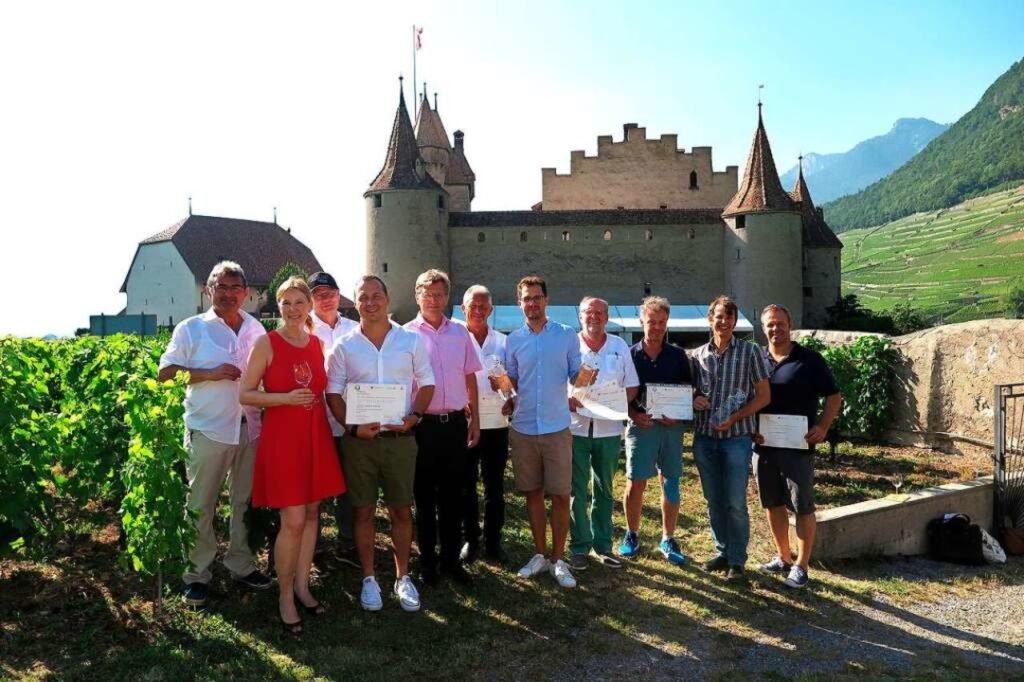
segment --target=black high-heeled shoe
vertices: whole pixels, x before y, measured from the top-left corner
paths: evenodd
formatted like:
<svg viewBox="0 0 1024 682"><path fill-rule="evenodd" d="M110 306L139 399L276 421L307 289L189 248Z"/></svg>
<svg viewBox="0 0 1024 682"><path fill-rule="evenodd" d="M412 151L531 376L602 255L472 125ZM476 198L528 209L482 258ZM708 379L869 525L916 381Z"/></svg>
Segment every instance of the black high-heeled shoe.
<svg viewBox="0 0 1024 682"><path fill-rule="evenodd" d="M285 621L283 617L279 615L279 621L284 633L296 637L303 635L303 621L301 618L298 620L290 623Z"/></svg>
<svg viewBox="0 0 1024 682"><path fill-rule="evenodd" d="M327 612L326 606L321 601L313 605L307 605L303 603L299 597L295 595L294 600L297 607L301 609L307 614L311 616L324 616Z"/></svg>

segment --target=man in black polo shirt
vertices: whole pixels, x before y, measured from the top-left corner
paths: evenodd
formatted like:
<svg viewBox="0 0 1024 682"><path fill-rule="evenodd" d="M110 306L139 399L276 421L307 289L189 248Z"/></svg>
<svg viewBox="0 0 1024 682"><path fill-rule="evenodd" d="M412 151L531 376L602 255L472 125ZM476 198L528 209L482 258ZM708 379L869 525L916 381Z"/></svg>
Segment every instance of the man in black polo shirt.
<svg viewBox="0 0 1024 682"><path fill-rule="evenodd" d="M808 566L816 529L813 487L813 447L824 440L840 409L842 398L831 372L821 355L794 342L790 336L792 318L784 306L772 304L765 307L761 315L762 328L770 344L763 352L770 370L771 403L759 414L801 415L806 417L809 428L804 438L810 447L806 450L769 447L762 445L764 437L756 436L755 467L760 498L765 509L778 554L773 560L761 566L762 571L778 574L789 573L783 584L792 588L802 588L808 581ZM787 507L795 513L798 553L796 564L791 564ZM826 398L821 417L817 418L820 397Z"/></svg>

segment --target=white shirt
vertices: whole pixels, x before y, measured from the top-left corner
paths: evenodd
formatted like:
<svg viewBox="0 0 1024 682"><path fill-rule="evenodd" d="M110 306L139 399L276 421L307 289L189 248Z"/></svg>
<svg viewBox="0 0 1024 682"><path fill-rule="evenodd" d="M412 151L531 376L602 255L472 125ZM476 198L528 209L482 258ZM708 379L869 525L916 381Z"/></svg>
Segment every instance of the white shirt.
<svg viewBox="0 0 1024 682"><path fill-rule="evenodd" d="M475 335L466 326L473 341L473 345L477 351L480 361L484 368L475 373L478 386L478 395L495 394L491 387L488 375L488 357L497 356L505 367L506 363L505 349L507 336L489 327L487 335L482 346L477 342ZM460 321L455 321L459 324L465 324Z"/></svg>
<svg viewBox="0 0 1024 682"><path fill-rule="evenodd" d="M628 346L620 337L608 334L602 347L597 352L599 374L595 384L615 383L624 388L638 387L640 383ZM572 412L570 430L574 436L589 436L591 423L593 422L593 438L621 436L624 431L624 422L617 420L593 419ZM578 334L581 354L586 362L587 355L592 352L584 340L582 334Z"/></svg>
<svg viewBox="0 0 1024 682"><path fill-rule="evenodd" d="M341 337L359 326L357 322L339 315L336 323L333 328L314 312L311 317L314 325L314 333L322 342L325 355L325 370L332 348ZM341 437L344 433L344 427L334 417L329 407L326 408L328 421L331 427L332 432L335 437Z"/></svg>
<svg viewBox="0 0 1024 682"><path fill-rule="evenodd" d="M170 342L161 357L159 367L163 368L172 365L197 369L213 369L222 364L233 364L244 372L254 343L267 333L261 323L248 313L241 311L242 323L237 334L211 309L203 313L186 319L176 325ZM254 407L243 407L239 402L240 380L217 380L189 384L186 389L184 421L187 430L198 430L211 440L221 443L235 445L239 443L241 417L246 416L249 440L258 438L261 430L260 411Z"/></svg>
<svg viewBox="0 0 1024 682"><path fill-rule="evenodd" d="M342 336L335 345L328 360L328 393L344 396L348 383L402 384L406 386L406 414L411 413L412 398L414 385L420 387L436 385L428 351L418 333L404 329L392 321L391 326L379 350L363 333L359 326Z"/></svg>

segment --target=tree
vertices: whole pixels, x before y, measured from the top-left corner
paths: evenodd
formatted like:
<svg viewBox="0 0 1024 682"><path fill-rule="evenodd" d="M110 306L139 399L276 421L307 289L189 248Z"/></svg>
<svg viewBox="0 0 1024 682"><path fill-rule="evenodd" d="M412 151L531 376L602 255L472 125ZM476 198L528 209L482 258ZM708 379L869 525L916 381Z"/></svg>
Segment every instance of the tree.
<svg viewBox="0 0 1024 682"><path fill-rule="evenodd" d="M269 299L273 301L275 310L277 309L276 300L276 293L281 284L290 277L297 276L305 280L308 276L308 273L298 265L290 261L282 265L272 278L269 284L267 294Z"/></svg>
<svg viewBox="0 0 1024 682"><path fill-rule="evenodd" d="M913 309L909 303L904 301L896 304L887 314L892 322L894 334L899 335L908 334L926 328L928 324L919 312Z"/></svg>
<svg viewBox="0 0 1024 682"><path fill-rule="evenodd" d="M1024 319L1024 280L1017 280L1011 287L1006 298L1006 313L1008 317L1015 319Z"/></svg>

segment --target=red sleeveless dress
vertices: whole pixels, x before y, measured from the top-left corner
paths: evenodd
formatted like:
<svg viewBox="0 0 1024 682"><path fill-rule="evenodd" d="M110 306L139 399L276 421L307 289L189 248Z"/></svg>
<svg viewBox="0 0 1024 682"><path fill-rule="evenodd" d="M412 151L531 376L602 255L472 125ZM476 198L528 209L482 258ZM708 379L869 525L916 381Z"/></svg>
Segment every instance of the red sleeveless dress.
<svg viewBox="0 0 1024 682"><path fill-rule="evenodd" d="M322 341L311 333L305 348L297 348L280 336L277 331L267 334L272 347L273 357L263 376L263 389L269 393L284 393L302 387L296 380L294 366L305 361L311 370L312 378L309 388L317 397L311 408L287 405L268 407L264 411L260 441L256 457L252 495L252 506L278 508L308 504L343 493L346 489L325 411L324 394L327 384Z"/></svg>

